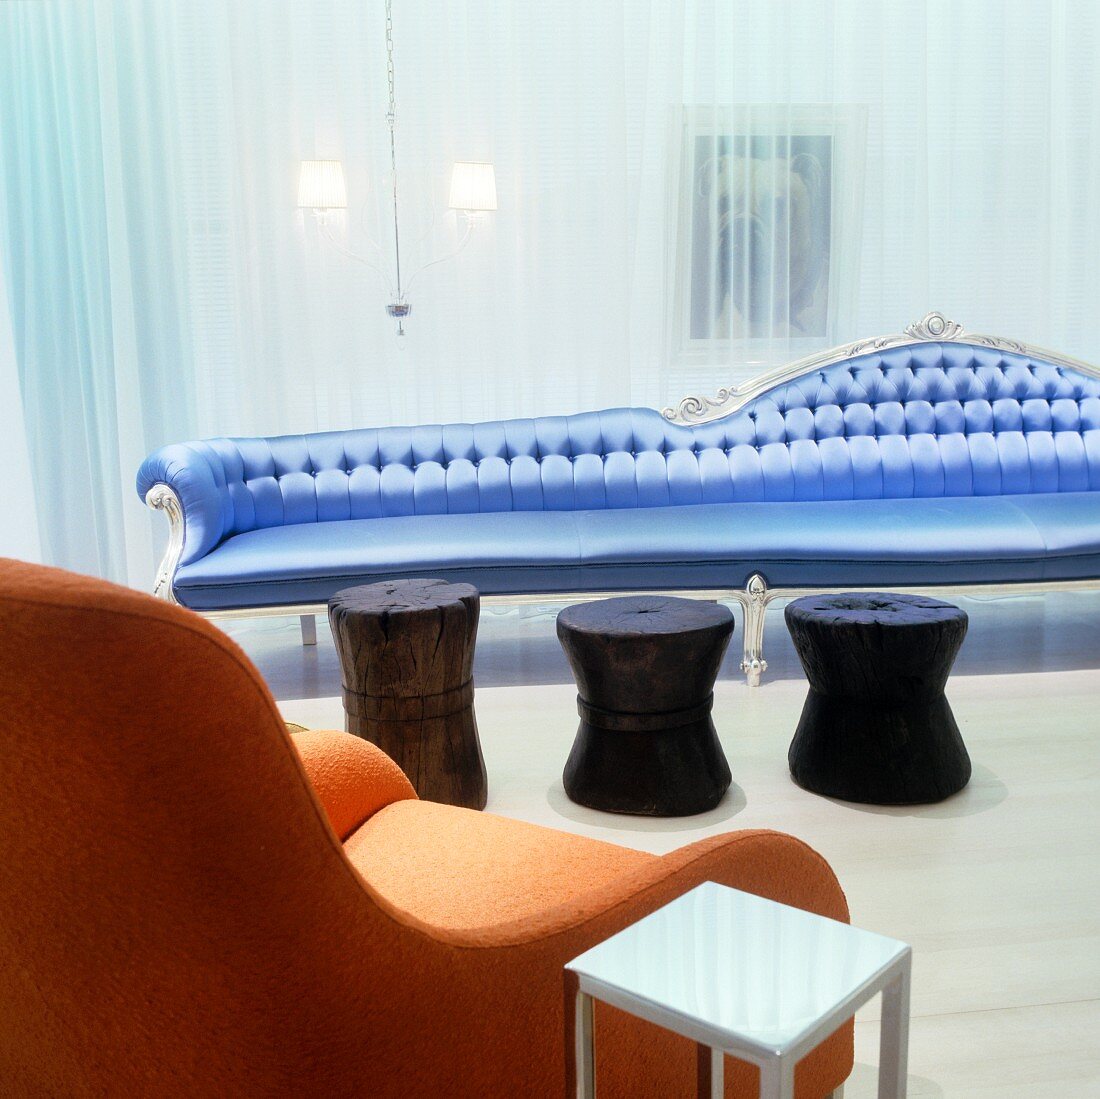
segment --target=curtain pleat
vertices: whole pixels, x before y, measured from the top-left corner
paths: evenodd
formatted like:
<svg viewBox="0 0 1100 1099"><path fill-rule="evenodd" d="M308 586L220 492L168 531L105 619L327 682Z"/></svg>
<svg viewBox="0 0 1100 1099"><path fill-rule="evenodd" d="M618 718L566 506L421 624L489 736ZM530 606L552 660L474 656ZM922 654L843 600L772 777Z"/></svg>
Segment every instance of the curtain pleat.
<svg viewBox="0 0 1100 1099"><path fill-rule="evenodd" d="M38 562L41 558L41 545L24 420L22 414L22 398L9 305L4 265L0 263L0 422L3 426L5 438L5 469L0 481L0 555ZM0 225L3 213L0 207Z"/></svg>

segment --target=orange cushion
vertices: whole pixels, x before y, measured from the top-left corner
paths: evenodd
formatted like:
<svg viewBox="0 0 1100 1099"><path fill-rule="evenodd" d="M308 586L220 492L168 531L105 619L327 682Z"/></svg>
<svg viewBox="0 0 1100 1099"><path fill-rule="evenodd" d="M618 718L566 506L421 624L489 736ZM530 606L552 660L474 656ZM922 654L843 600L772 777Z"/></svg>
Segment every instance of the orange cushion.
<svg viewBox="0 0 1100 1099"><path fill-rule="evenodd" d="M369 886L400 911L433 926L455 930L485 930L538 915L598 889L636 869L659 861L658 856L489 814L425 801L400 801L377 812L345 842L345 852Z"/></svg>
<svg viewBox="0 0 1100 1099"><path fill-rule="evenodd" d="M337 836L343 840L380 808L394 801L416 798L415 790L402 771L381 749L359 737L342 732L322 730L295 732L290 737L315 791Z"/></svg>

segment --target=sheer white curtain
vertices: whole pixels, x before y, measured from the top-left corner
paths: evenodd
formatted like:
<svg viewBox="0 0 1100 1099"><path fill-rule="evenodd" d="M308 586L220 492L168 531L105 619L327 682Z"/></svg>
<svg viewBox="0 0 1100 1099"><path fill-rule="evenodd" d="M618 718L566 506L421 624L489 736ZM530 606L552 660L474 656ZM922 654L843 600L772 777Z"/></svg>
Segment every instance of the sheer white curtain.
<svg viewBox="0 0 1100 1099"><path fill-rule="evenodd" d="M42 559L32 477L23 416L20 386L3 265L0 265L0 407L4 412L0 419L5 435L5 469L0 478L0 555L34 561Z"/></svg>
<svg viewBox="0 0 1100 1099"><path fill-rule="evenodd" d="M0 219L25 423L47 558L147 586L159 532L131 491L135 464L156 444L197 435L290 432L359 425L566 412L616 404L664 405L834 342L897 330L935 307L974 330L1012 335L1098 360L1100 124L1100 7L1088 1L917 0L564 0L544 6L482 0L394 4L403 258L413 310L401 345L384 310L388 295L371 270L342 256L294 204L298 161L332 157L345 163L350 205L331 230L341 245L376 262L392 263L383 0L7 0L0 16ZM456 246L462 228L445 204L452 160L493 160L501 205L458 258L413 275L421 265Z"/></svg>
<svg viewBox="0 0 1100 1099"><path fill-rule="evenodd" d="M747 4L734 0L687 0L683 101L686 150L696 161L680 165L681 249L696 244L695 297L673 290L680 313L674 317L667 365L687 385L748 377L760 369L848 339L896 331L935 308L973 330L1011 335L1094 359L1100 356L1100 329L1094 320L1100 289L1094 257L1100 242L1100 6L1081 0L1016 3L1010 0L871 2L864 0L792 0ZM689 199L703 236L692 242L683 209ZM680 255L681 272L692 275L691 256Z"/></svg>
<svg viewBox="0 0 1100 1099"><path fill-rule="evenodd" d="M517 5L508 1L395 5L394 28L403 271L413 308L402 344L384 310L388 293L370 270L344 258L320 237L311 216L293 208L299 158L332 158L344 161L350 205L332 227L341 245L389 268L392 250L383 6L347 0L313 4L200 0L175 9L180 95L186 118L184 167L189 215L202 229L190 239L205 271L191 284L193 330L200 367L200 431L286 430L288 409L299 428L572 410L627 397L629 264L633 220L627 199L630 121L642 116L649 83L632 59L648 36L648 15L618 4ZM449 167L453 160L493 160L501 204L457 259L417 274L419 267L455 247L462 228L446 208Z"/></svg>
<svg viewBox="0 0 1100 1099"><path fill-rule="evenodd" d="M185 251L186 220L178 199L173 145L165 138L174 131L170 53L164 44L166 32L150 4L140 11L106 3L16 3L0 5L0 251L4 263L25 425L44 558L50 562L147 586L154 549L153 530L132 489L134 473L151 441L194 429L192 390L197 365L188 345ZM0 408L6 431L18 418L20 404Z"/></svg>

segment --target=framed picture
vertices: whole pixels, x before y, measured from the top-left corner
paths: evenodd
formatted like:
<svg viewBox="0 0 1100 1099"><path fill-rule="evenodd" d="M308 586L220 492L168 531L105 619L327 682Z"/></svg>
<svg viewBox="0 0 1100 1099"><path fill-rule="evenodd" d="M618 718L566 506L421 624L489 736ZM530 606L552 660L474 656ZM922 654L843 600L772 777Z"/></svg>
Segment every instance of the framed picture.
<svg viewBox="0 0 1100 1099"><path fill-rule="evenodd" d="M743 365L746 376L775 363L776 348L784 361L833 342L840 323L852 307L858 282L863 163L866 126L863 107L754 106L722 108L686 108L683 113L676 214L676 272L672 320L673 360L684 366Z"/></svg>

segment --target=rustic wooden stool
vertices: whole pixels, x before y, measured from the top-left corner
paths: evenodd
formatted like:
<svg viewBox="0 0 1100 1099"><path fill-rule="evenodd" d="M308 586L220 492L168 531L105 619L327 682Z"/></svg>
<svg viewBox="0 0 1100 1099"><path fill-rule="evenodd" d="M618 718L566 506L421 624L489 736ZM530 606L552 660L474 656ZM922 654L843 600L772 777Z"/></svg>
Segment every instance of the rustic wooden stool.
<svg viewBox="0 0 1100 1099"><path fill-rule="evenodd" d="M483 810L487 799L487 780L473 706L474 690L472 668L480 602L478 590L469 584L454 584L436 579L390 581L341 590L329 600L329 618L341 664L346 730L378 745L402 768L422 799Z"/></svg>
<svg viewBox="0 0 1100 1099"><path fill-rule="evenodd" d="M567 794L574 802L605 811L655 816L676 816L700 813L716 806L731 783L731 774L711 719L714 682L735 624L729 609L714 602L670 597L644 596L607 599L571 606L557 616L557 633L577 680L580 726L562 776Z"/></svg>
<svg viewBox="0 0 1100 1099"><path fill-rule="evenodd" d="M784 616L811 687L788 756L791 775L799 785L815 793L852 802L892 805L938 802L961 789L971 777L971 762L944 691L954 659L968 630L967 614L952 604L920 596L870 592L799 598L786 607Z"/></svg>

